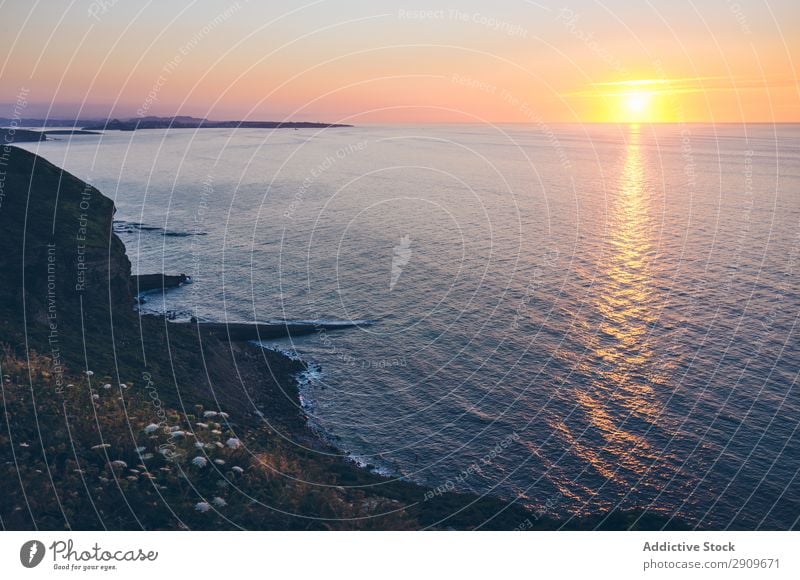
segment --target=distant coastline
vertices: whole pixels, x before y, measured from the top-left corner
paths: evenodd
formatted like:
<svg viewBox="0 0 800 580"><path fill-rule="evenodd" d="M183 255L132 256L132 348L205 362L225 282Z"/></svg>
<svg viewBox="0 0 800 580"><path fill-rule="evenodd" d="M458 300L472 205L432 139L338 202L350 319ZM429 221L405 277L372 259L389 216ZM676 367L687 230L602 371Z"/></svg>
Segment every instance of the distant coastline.
<svg viewBox="0 0 800 580"><path fill-rule="evenodd" d="M131 131L149 129L199 129L230 128L268 129L335 128L351 127L351 125L313 122L253 121L216 121L186 117L163 118L159 117L145 117L125 120L114 119L99 123L86 125L82 129L91 131L110 130Z"/></svg>
<svg viewBox="0 0 800 580"><path fill-rule="evenodd" d="M147 129L191 129L234 128L263 129L345 128L353 125L319 122L267 121L249 121L237 120L219 121L187 116L159 117L154 116L145 117L100 119L63 119L29 118L16 119L12 118L0 118L0 127L17 127L36 128L57 127L70 128L74 134L87 134L86 132L111 130L128 131ZM52 130L44 133L61 134L69 134L62 131L57 132Z"/></svg>

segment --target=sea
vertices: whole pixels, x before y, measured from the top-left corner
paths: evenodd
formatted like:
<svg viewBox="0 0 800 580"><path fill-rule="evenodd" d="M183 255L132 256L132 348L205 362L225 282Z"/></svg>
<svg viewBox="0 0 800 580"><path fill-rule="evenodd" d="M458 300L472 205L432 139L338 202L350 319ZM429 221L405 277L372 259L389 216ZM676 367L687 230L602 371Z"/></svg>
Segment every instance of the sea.
<svg viewBox="0 0 800 580"><path fill-rule="evenodd" d="M140 310L221 322L357 321L356 327L260 343L306 361L310 369L301 379L302 405L312 427L345 457L379 473L429 485L438 493L451 490L498 496L530 506L537 515L570 519L617 509L634 509L709 529L784 529L797 527L800 514L800 396L797 391L800 362L800 125L561 125L499 125L369 125L343 128L155 130L68 136L24 146L97 187L117 205L114 228L124 242L135 273L187 273L194 283L146 299Z"/></svg>

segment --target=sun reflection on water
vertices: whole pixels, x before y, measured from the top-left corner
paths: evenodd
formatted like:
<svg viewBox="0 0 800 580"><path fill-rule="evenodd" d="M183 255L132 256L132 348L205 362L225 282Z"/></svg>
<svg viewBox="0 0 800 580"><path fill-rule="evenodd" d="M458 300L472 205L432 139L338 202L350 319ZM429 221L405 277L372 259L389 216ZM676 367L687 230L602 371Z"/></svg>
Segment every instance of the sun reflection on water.
<svg viewBox="0 0 800 580"><path fill-rule="evenodd" d="M654 351L650 334L658 317L661 300L650 266L655 250L652 234L651 203L652 193L648 185L638 126L631 126L623 164L610 203L604 251L599 261L588 303L597 322L593 329L581 333L581 340L585 343L586 355L577 363L578 371L588 380L572 383L570 390L572 416L580 418L569 428L561 421L553 426L563 439L571 440L570 453L586 464L607 483L622 484L623 489L631 486L632 481L639 486L658 486L656 478L639 479L646 474L651 475L663 469L662 458L645 437L650 428L660 428L661 405L656 391L659 381L654 379Z"/></svg>

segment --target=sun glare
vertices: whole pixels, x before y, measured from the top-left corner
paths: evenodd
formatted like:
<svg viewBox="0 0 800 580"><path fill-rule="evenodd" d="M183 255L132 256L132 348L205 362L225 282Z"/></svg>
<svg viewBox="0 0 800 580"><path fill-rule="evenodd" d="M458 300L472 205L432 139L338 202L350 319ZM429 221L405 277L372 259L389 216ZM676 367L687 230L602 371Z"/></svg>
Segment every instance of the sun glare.
<svg viewBox="0 0 800 580"><path fill-rule="evenodd" d="M653 97L652 93L645 91L632 91L621 94L622 106L621 116L624 121L634 123L654 121L653 108Z"/></svg>

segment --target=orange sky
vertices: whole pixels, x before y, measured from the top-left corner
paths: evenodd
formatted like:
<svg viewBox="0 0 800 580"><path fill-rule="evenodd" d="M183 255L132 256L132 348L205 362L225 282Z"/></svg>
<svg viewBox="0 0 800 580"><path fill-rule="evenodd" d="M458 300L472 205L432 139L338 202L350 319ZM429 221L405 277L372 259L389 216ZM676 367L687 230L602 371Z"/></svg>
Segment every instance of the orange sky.
<svg viewBox="0 0 800 580"><path fill-rule="evenodd" d="M495 4L473 1L411 5L385 1L365 2L313 0L306 5L287 2L199 1L186 5L145 5L107 0L34 3L17 0L4 3L0 95L5 117L22 89L28 89L26 116L77 114L125 116L188 114L216 119L280 119L367 122L591 122L599 121L800 122L796 67L800 53L800 3L792 1L685 2L680 0L645 3L623 1L556 3L509 0Z"/></svg>

